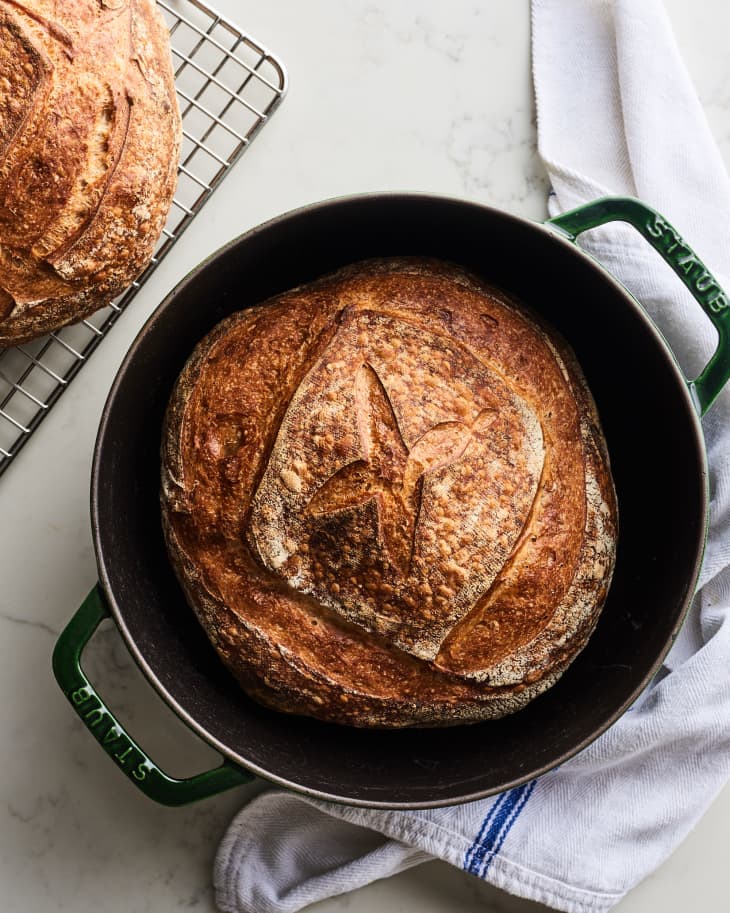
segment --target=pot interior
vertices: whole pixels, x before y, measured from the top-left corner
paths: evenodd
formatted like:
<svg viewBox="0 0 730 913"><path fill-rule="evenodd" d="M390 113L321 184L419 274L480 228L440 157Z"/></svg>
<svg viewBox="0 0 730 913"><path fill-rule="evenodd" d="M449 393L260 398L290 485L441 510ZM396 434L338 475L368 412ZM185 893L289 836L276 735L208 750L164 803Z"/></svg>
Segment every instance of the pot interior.
<svg viewBox="0 0 730 913"><path fill-rule="evenodd" d="M423 806L447 804L502 790L553 767L592 740L618 716L649 681L675 635L693 589L703 541L705 519L704 458L699 426L680 372L658 334L639 307L586 256L542 227L478 205L427 196L386 195L345 199L301 210L245 235L191 275L163 303L138 338L119 373L104 414L97 447L92 497L94 532L101 579L120 628L150 681L177 712L230 758L278 782L333 799L373 806ZM502 720L441 730L371 731L350 729L268 711L249 700L222 666L185 601L167 561L160 525L158 501L160 429L174 381L198 340L226 315L367 256L430 255L457 262L526 302L555 326L573 346L596 399L609 447L620 510L619 556L609 597L593 638L556 686L516 714Z"/></svg>

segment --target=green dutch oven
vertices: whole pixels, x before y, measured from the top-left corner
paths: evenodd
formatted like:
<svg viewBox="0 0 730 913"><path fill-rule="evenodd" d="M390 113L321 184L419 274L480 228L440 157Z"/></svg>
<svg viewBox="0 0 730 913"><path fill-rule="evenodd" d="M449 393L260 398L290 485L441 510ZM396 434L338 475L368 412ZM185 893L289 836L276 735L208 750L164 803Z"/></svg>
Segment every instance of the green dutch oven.
<svg viewBox="0 0 730 913"><path fill-rule="evenodd" d="M620 717L653 678L679 630L695 589L707 529L708 491L706 460L700 420L730 376L730 305L721 287L678 233L656 212L634 199L602 199L540 225L475 203L425 195L379 194L333 200L291 212L241 236L194 270L163 302L140 333L122 364L104 410L95 450L92 484L92 525L100 581L59 638L52 661L58 682L81 720L128 779L155 800L174 806L208 796L258 777L316 797L381 808L421 808L464 802L509 789L558 765L590 743ZM176 378L199 339L225 316L361 258L418 254L455 261L531 305L563 334L577 353L597 402L608 443L619 502L621 529L616 569L607 603L592 639L558 684L518 713L502 720L442 730L366 731L271 712L249 700L222 666L186 603L165 555L158 508L160 434L164 410ZM101 620L110 614L150 684L177 715L224 757L220 767L180 781L163 773L113 715L82 670L81 654ZM676 272L719 332L718 348L698 378L687 381L662 335L625 288L574 243L581 232L616 219L632 224Z"/></svg>

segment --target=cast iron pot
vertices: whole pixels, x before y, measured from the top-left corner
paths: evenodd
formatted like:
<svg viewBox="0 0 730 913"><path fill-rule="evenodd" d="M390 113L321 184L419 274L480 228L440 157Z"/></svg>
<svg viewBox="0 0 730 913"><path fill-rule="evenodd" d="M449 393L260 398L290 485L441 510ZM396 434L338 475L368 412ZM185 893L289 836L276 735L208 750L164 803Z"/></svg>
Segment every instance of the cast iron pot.
<svg viewBox="0 0 730 913"><path fill-rule="evenodd" d="M163 302L140 333L118 373L104 410L95 451L92 484L92 524L100 582L60 637L53 657L56 677L80 718L129 778L149 796L167 804L180 804L244 783L256 775L310 795L358 805L388 808L420 808L463 802L511 788L554 767L589 744L625 711L656 673L680 627L695 588L706 532L708 499L706 462L700 420L730 375L730 304L715 280L667 222L653 210L632 199L603 199L541 225L471 202L421 195L383 194L340 199L304 208L276 219L236 239L192 272ZM589 643L556 686L516 714L497 721L447 729L389 731L357 730L268 711L248 699L223 667L187 605L168 562L161 532L158 502L160 429L172 385L197 342L225 316L362 258L411 254L454 260L533 306L568 339L578 356L596 400L606 433L619 500L620 536L615 575L601 619ZM110 613L149 683L186 723L224 756L222 766L182 781L168 777L137 745L106 707L80 667L81 652L101 620ZM688 383L661 334L628 292L573 242L582 231L612 220L631 222L671 265L719 331L719 348L699 378Z"/></svg>

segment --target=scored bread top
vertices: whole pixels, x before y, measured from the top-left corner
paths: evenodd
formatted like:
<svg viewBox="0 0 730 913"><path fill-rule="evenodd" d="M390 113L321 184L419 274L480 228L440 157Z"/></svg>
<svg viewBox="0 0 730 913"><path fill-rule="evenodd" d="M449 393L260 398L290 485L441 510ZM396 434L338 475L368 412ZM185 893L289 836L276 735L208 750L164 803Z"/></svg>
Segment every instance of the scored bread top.
<svg viewBox="0 0 730 913"><path fill-rule="evenodd" d="M168 30L153 0L6 0L0 4L0 347L26 341L88 315L120 294L148 263L163 227L176 186L181 129L170 56Z"/></svg>
<svg viewBox="0 0 730 913"><path fill-rule="evenodd" d="M457 267L430 260L406 258L363 262L226 319L199 345L178 381L169 407L163 445L162 519L173 564L191 605L223 659L249 693L269 706L355 725L388 726L450 724L500 716L517 709L557 680L591 633L606 595L615 557L617 514L607 454L592 398L566 342L514 302Z"/></svg>

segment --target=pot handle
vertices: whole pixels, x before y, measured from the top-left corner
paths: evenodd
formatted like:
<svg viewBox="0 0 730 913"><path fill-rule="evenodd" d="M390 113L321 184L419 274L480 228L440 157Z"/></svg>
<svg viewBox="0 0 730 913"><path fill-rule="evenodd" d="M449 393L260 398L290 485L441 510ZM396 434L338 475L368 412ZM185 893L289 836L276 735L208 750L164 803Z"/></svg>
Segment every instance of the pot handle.
<svg viewBox="0 0 730 913"><path fill-rule="evenodd" d="M89 681L81 666L81 655L98 626L110 613L98 584L91 592L59 637L53 653L53 671L59 685L84 724L106 752L126 774L129 780L150 798L164 805L177 806L212 796L223 791L253 781L253 775L225 760L220 767L183 779L175 779L167 775L152 761L113 715Z"/></svg>
<svg viewBox="0 0 730 913"><path fill-rule="evenodd" d="M689 386L699 414L704 415L730 377L730 300L715 277L673 227L655 210L636 199L625 197L611 197L600 199L547 220L547 224L557 228L573 242L584 231L612 221L624 221L635 227L672 268L713 323L719 334L718 348L702 372Z"/></svg>

